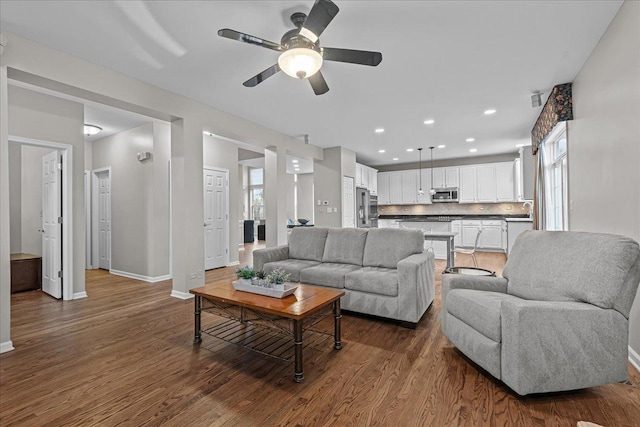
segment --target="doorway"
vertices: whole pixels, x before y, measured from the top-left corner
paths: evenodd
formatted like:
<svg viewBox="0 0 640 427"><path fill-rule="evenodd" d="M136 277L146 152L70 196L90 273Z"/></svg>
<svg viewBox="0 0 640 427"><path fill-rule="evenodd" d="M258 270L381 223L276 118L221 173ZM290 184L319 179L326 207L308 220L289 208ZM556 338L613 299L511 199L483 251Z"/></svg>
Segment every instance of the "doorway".
<svg viewBox="0 0 640 427"><path fill-rule="evenodd" d="M111 167L97 169L93 171L93 206L92 210L93 240L92 263L93 268L110 271L111 267L111 185Z"/></svg>
<svg viewBox="0 0 640 427"><path fill-rule="evenodd" d="M228 264L229 256L228 249L229 231L228 222L229 214L228 191L229 183L228 181L229 171L225 169L206 167L203 170L204 203L204 216L205 270L224 267Z"/></svg>
<svg viewBox="0 0 640 427"><path fill-rule="evenodd" d="M39 224L38 231L41 235L43 290L56 298L61 298L65 300L72 300L74 296L73 291L73 231L74 221L72 213L72 187L73 167L71 159L73 158L73 147L68 144L18 137L10 135L8 139L11 144L18 144L23 147L28 146L45 148L53 152L42 157L42 169L36 175L41 175L40 181L43 190L42 195L42 220ZM45 167L48 171L45 175Z"/></svg>
<svg viewBox="0 0 640 427"><path fill-rule="evenodd" d="M343 176L343 204L342 208L343 212L343 222L342 226L346 227L355 228L355 209L354 186L354 177Z"/></svg>

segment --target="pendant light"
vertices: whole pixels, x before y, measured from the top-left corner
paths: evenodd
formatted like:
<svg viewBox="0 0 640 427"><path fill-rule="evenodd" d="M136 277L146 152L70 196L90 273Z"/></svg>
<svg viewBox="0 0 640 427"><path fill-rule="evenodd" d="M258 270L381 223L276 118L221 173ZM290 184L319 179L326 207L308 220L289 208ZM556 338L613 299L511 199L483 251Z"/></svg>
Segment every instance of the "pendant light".
<svg viewBox="0 0 640 427"><path fill-rule="evenodd" d="M421 155L423 148L418 148L419 154L419 185L418 194L419 196L423 196L424 194L424 192L422 188L422 178Z"/></svg>
<svg viewBox="0 0 640 427"><path fill-rule="evenodd" d="M431 189L429 190L429 194L433 196L436 192L433 186L434 182L433 173L433 149L436 147L432 146L430 147L429 147L431 151L431 162L430 166L431 170Z"/></svg>

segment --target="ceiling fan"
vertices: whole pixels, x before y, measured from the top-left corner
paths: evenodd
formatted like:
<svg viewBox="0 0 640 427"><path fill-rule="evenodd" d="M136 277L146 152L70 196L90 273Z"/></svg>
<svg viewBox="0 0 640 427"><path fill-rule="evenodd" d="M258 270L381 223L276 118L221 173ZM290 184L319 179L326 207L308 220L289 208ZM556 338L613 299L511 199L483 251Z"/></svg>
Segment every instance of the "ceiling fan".
<svg viewBox="0 0 640 427"><path fill-rule="evenodd" d="M308 16L300 12L292 13L291 20L296 27L284 34L279 44L230 29L222 29L217 32L219 36L281 52L278 63L245 81L243 85L247 87L253 87L282 70L291 77L302 79L308 79L315 94L320 95L326 93L329 88L320 70L324 60L372 66L376 66L382 61L382 54L377 52L321 47L319 43L319 37L336 15L340 9L330 0L316 0Z"/></svg>

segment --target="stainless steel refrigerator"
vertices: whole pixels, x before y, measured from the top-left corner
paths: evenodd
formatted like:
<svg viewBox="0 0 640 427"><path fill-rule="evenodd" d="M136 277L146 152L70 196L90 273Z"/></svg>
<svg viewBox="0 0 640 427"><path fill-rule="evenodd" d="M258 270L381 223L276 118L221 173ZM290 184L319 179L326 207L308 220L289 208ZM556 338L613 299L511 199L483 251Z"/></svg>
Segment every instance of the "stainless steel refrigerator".
<svg viewBox="0 0 640 427"><path fill-rule="evenodd" d="M378 224L377 201L377 196L371 196L369 190L362 188L356 188L356 223L358 228L370 228L372 227L377 228Z"/></svg>

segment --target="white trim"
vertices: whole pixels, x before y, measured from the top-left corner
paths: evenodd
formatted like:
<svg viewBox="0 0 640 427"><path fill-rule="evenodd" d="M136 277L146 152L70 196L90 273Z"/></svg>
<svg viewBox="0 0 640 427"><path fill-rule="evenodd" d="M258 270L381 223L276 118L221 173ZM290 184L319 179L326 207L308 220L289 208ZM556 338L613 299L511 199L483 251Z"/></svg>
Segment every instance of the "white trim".
<svg viewBox="0 0 640 427"><path fill-rule="evenodd" d="M84 170L84 174L83 179L84 183L85 211L85 239L86 243L85 254L86 259L85 262L85 269L93 269L92 264L92 224L91 219L92 203L91 194L92 190L91 185L91 170Z"/></svg>
<svg viewBox="0 0 640 427"><path fill-rule="evenodd" d="M629 356L629 360L632 366L639 372L640 372L640 355L636 352L635 352L631 346L628 346Z"/></svg>
<svg viewBox="0 0 640 427"><path fill-rule="evenodd" d="M14 350L15 350L15 347L13 345L11 340L8 341L0 343L0 354Z"/></svg>
<svg viewBox="0 0 640 427"><path fill-rule="evenodd" d="M74 222L73 215L73 146L68 144L50 141L14 136L9 135L8 138L9 143L15 143L26 145L41 147L52 148L60 151L62 156L63 173L62 176L62 209L64 220L62 228L62 269L64 272L62 295L62 300L73 300L73 294L74 283L73 254L73 226Z"/></svg>
<svg viewBox="0 0 640 427"><path fill-rule="evenodd" d="M74 300L86 298L88 297L87 293L84 291L82 292L77 292L73 294L73 298Z"/></svg>
<svg viewBox="0 0 640 427"><path fill-rule="evenodd" d="M91 184L92 200L91 204L93 212L98 212L99 193L98 182L98 173L107 172L109 179L109 207L111 210L112 173L111 166L100 168L91 170L91 176L92 186ZM99 251L99 220L98 215L92 215L91 219L92 237L92 260L95 260L95 263L91 262L94 269L99 269L100 264ZM113 245L111 238L111 230L109 230L109 240L111 243L109 246L109 269L112 265L112 253L111 249ZM111 211L108 216L111 218Z"/></svg>
<svg viewBox="0 0 640 427"><path fill-rule="evenodd" d="M111 269L109 272L112 274L133 279L137 280L146 281L144 282L154 283L171 279L171 275L156 276L156 277L141 275L139 274L122 271Z"/></svg>
<svg viewBox="0 0 640 427"><path fill-rule="evenodd" d="M240 264L239 261L235 261L227 263L227 267L235 266Z"/></svg>
<svg viewBox="0 0 640 427"><path fill-rule="evenodd" d="M194 298L194 294L187 293L179 291L173 289L170 296L176 298L183 300L186 300Z"/></svg>

